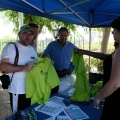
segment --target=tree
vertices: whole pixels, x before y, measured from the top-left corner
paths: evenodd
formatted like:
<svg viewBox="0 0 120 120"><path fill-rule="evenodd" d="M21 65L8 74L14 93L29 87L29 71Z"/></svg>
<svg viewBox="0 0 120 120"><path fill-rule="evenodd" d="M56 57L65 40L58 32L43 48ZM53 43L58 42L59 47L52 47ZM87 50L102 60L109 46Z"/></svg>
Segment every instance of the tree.
<svg viewBox="0 0 120 120"><path fill-rule="evenodd" d="M111 27L108 27L104 28L94 28L92 29L93 33L94 31L98 33L98 38L101 42L100 45L101 43L101 47L100 52L101 52L106 54L107 52L107 48L109 40L110 33L111 31ZM97 51L96 49L95 51ZM87 30L87 32L88 32L88 31Z"/></svg>
<svg viewBox="0 0 120 120"><path fill-rule="evenodd" d="M72 29L70 30L75 30L75 26L69 23L62 22L46 18L42 17L29 14L24 14L24 24L26 25L30 23L34 23L38 25L39 25L40 29L40 34L41 32L43 27L45 26L47 27L49 31L51 31L55 28L60 28L58 27L64 26L68 28L69 30ZM6 10L8 11L3 11L4 17L5 15L6 20L13 22L16 27L15 27L14 31L17 32L18 32L19 25L18 20L18 12L10 10Z"/></svg>
<svg viewBox="0 0 120 120"><path fill-rule="evenodd" d="M105 28L103 28L103 34L101 47L101 51L102 53L106 53L107 52L107 48L110 34L111 28L109 27Z"/></svg>

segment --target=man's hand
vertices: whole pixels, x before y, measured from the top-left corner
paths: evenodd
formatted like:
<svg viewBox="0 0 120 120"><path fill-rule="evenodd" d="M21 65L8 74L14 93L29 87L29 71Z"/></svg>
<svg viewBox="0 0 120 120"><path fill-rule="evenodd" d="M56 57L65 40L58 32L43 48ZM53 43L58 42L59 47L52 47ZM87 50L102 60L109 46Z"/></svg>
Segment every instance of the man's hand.
<svg viewBox="0 0 120 120"><path fill-rule="evenodd" d="M32 69L34 66L34 62L30 62L23 67L23 71L27 71Z"/></svg>

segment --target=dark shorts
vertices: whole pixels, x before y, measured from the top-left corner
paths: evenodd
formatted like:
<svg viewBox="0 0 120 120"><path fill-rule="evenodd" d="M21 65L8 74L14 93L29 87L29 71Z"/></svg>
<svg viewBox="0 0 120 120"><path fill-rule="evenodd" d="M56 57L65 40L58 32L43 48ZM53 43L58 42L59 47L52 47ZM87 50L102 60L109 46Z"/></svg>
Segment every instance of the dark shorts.
<svg viewBox="0 0 120 120"><path fill-rule="evenodd" d="M26 98L26 94L19 94L18 97L18 106L17 111L20 111L30 106L31 104L31 99L30 98ZM10 104L13 112L13 98L12 93L8 93L10 94Z"/></svg>

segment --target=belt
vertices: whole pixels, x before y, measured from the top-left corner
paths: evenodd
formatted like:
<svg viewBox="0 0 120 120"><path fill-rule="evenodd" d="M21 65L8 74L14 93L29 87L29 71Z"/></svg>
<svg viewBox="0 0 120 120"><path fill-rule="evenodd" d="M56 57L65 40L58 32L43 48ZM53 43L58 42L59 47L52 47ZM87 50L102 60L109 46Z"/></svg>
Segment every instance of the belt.
<svg viewBox="0 0 120 120"><path fill-rule="evenodd" d="M59 72L64 72L70 70L68 69L63 69L61 70L55 70Z"/></svg>

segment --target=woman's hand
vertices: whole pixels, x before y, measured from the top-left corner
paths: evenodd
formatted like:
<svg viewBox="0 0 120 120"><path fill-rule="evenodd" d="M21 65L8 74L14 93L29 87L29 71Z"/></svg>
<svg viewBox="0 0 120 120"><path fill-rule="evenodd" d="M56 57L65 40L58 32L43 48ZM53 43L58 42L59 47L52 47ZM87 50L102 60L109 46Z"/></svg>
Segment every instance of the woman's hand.
<svg viewBox="0 0 120 120"><path fill-rule="evenodd" d="M100 108L100 99L96 98L94 100L94 107L98 109Z"/></svg>

